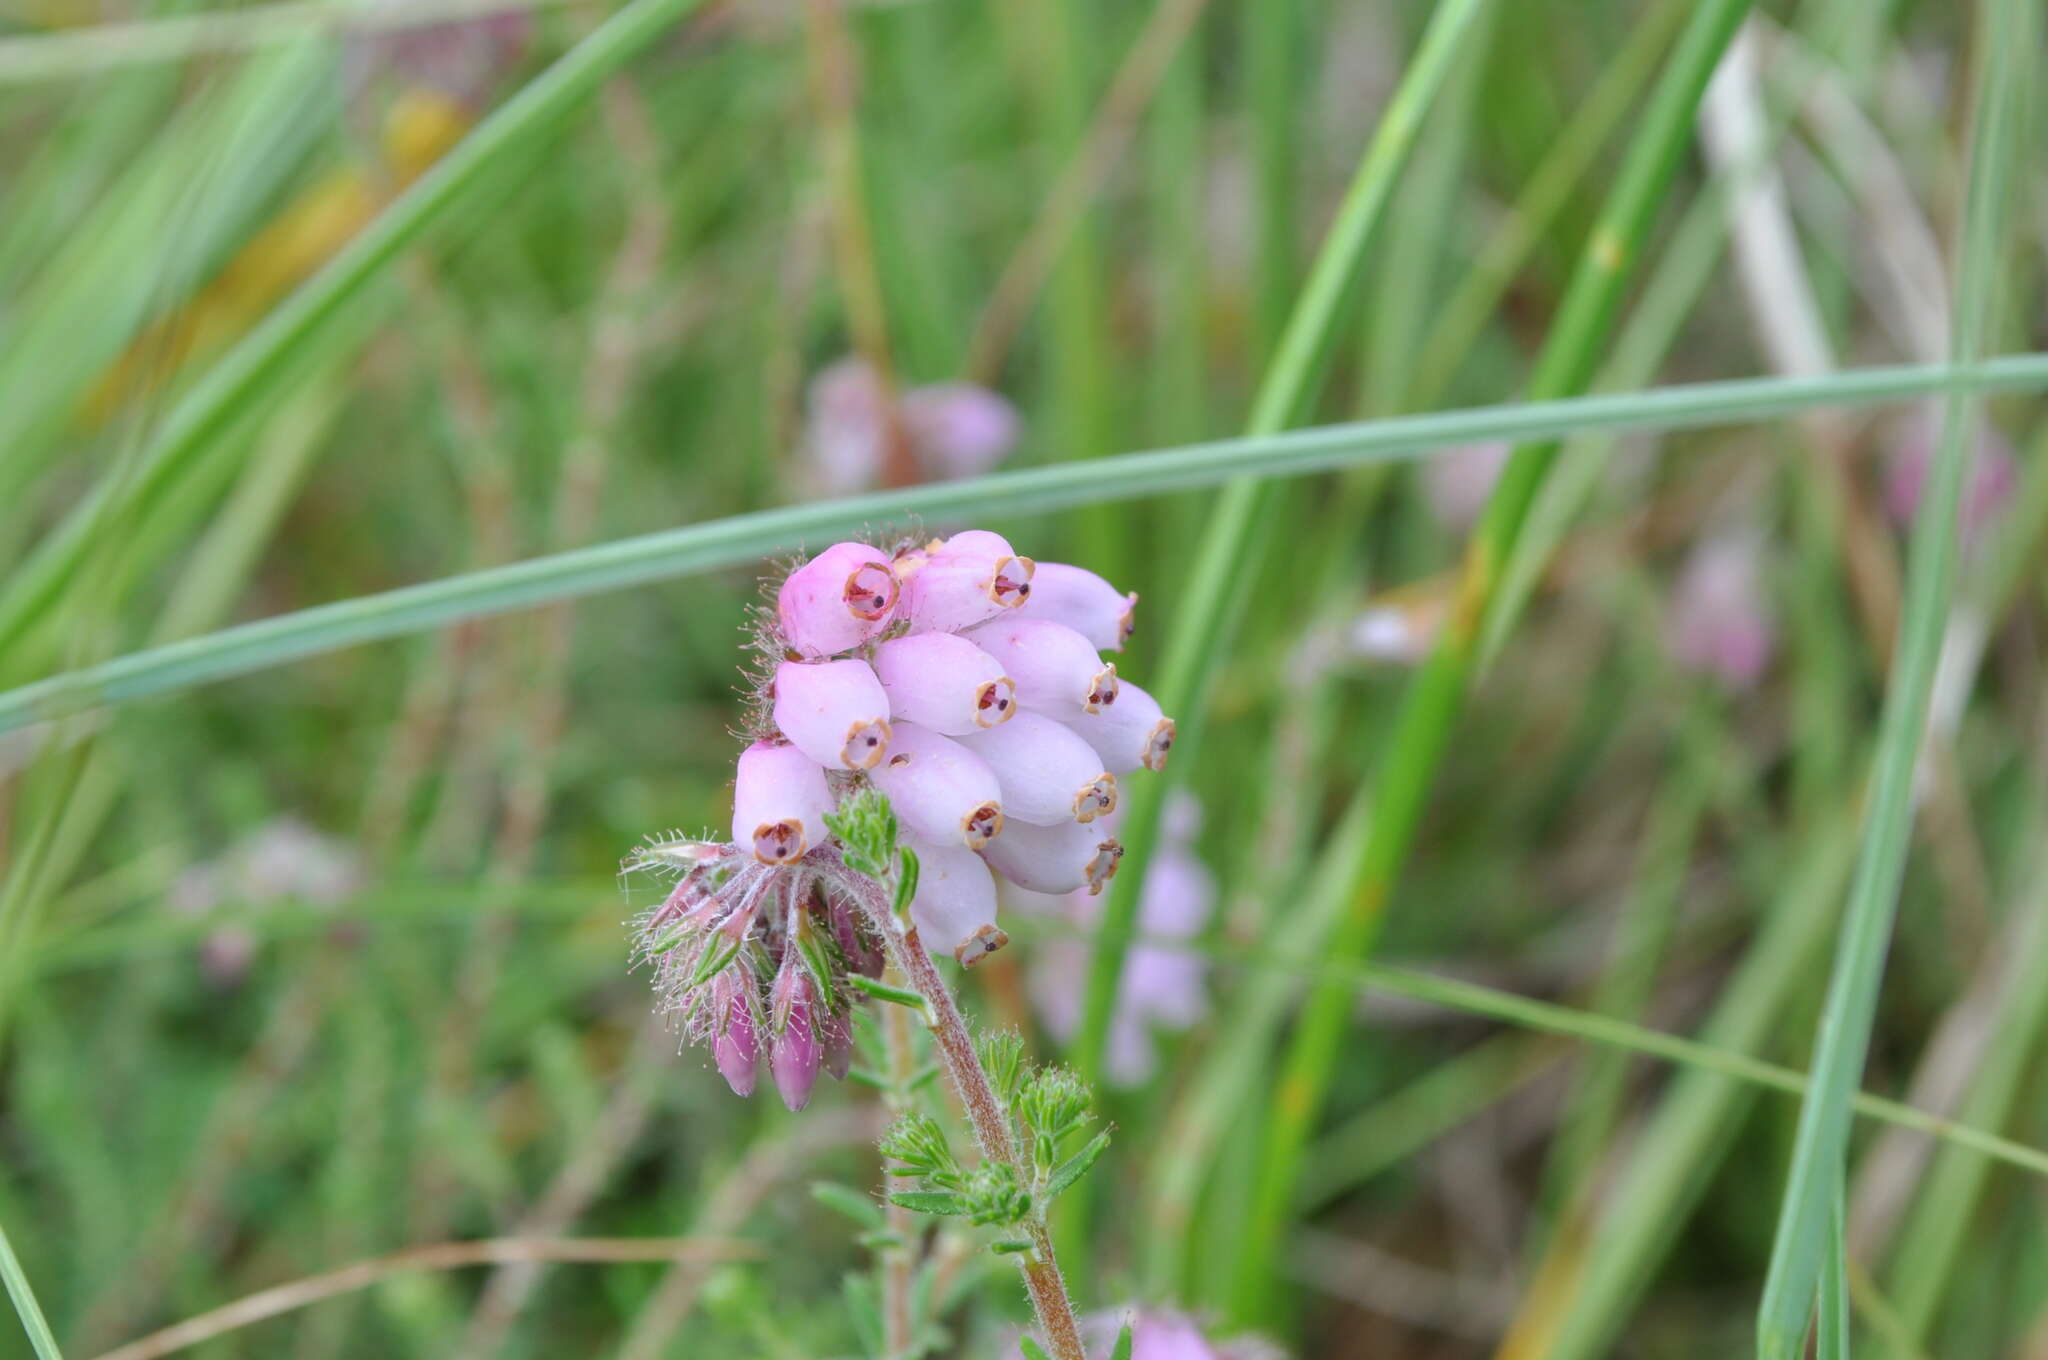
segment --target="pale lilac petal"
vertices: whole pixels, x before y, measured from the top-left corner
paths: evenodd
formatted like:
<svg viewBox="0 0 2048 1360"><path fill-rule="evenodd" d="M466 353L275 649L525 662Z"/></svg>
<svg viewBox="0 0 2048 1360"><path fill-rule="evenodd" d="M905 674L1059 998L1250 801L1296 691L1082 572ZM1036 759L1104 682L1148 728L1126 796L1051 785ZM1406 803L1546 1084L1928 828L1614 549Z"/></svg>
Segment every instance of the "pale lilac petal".
<svg viewBox="0 0 2048 1360"><path fill-rule="evenodd" d="M1689 558L1674 588L1667 618L1667 639L1672 656L1681 666L1714 677L1738 690L1754 687L1768 665L1774 648L1775 630L1761 580L1761 543L1753 534L1739 530L1702 541Z"/></svg>
<svg viewBox="0 0 2048 1360"><path fill-rule="evenodd" d="M864 543L844 542L828 548L792 572L778 591L777 614L785 640L797 651L809 657L830 656L861 645L884 631L894 616L901 588L888 555Z"/></svg>
<svg viewBox="0 0 2048 1360"><path fill-rule="evenodd" d="M1090 642L1073 628L1047 620L1005 616L973 628L967 635L975 645L991 655L1014 684L1018 703L1025 709L1062 720L1101 712L1115 705L1120 686L1114 665L1104 662Z"/></svg>
<svg viewBox="0 0 2048 1360"><path fill-rule="evenodd" d="M735 786L733 841L764 864L789 863L825 842L828 833L822 817L836 806L822 767L795 746L756 741L739 756Z"/></svg>
<svg viewBox="0 0 2048 1360"><path fill-rule="evenodd" d="M1035 713L1019 712L1009 722L959 739L994 771L1001 788L1004 815L1049 827L1064 821L1088 822L1115 809L1117 798L1116 780L1087 741L1054 720Z"/></svg>
<svg viewBox="0 0 2048 1360"><path fill-rule="evenodd" d="M1438 522L1451 531L1462 532L1475 523L1484 509L1513 449L1506 442L1490 442L1462 447L1433 455L1424 460L1422 475L1425 497Z"/></svg>
<svg viewBox="0 0 2048 1360"><path fill-rule="evenodd" d="M888 755L868 772L873 783L890 801L899 819L919 838L938 844L972 851L986 845L1006 827L999 777L985 762L958 741L904 720L893 724Z"/></svg>
<svg viewBox="0 0 2048 1360"><path fill-rule="evenodd" d="M1053 826L1039 826L1020 819L1007 822L1003 833L981 847L985 860L1009 882L1034 893L1059 894L1083 891L1096 894L1113 876L1123 853L1122 845L1097 825L1068 820Z"/></svg>
<svg viewBox="0 0 2048 1360"><path fill-rule="evenodd" d="M1071 627L1099 650L1120 650L1133 629L1137 594L1120 592L1102 577L1084 568L1064 563L1038 562L1032 578L1030 596L1016 611L1017 617L1047 620Z"/></svg>
<svg viewBox="0 0 2048 1360"><path fill-rule="evenodd" d="M818 663L782 662L774 679L773 720L783 735L807 756L828 768L869 769L880 761L890 742L889 703L880 683L867 663L856 658Z"/></svg>
<svg viewBox="0 0 2048 1360"><path fill-rule="evenodd" d="M1163 714L1157 701L1150 694L1129 681L1120 681L1115 702L1092 713L1086 712L1065 718L1065 724L1090 744L1114 775L1127 774L1141 768L1158 772L1165 768L1175 737L1175 722Z"/></svg>
<svg viewBox="0 0 2048 1360"><path fill-rule="evenodd" d="M962 735L1005 722L1016 709L1015 685L1003 672L1000 663L963 636L945 633L920 633L879 643L873 654L873 666L889 698L892 718L908 720L945 735Z"/></svg>
<svg viewBox="0 0 2048 1360"><path fill-rule="evenodd" d="M1019 422L1014 407L999 395L972 384L948 383L916 388L905 395L900 411L915 454L926 475L935 480L962 478L986 472L1002 460L1015 445Z"/></svg>
<svg viewBox="0 0 2048 1360"><path fill-rule="evenodd" d="M899 555L894 566L903 588L897 613L911 622L912 630L952 632L976 625L1022 604L1028 596L1035 564L1011 552L1006 541L988 531L972 531Z"/></svg>
<svg viewBox="0 0 2048 1360"><path fill-rule="evenodd" d="M936 954L950 954L964 967L971 967L1006 943L1008 936L996 926L997 901L994 882L988 868L975 853L963 849L915 842L911 846L919 861L919 877L910 910L924 947Z"/></svg>

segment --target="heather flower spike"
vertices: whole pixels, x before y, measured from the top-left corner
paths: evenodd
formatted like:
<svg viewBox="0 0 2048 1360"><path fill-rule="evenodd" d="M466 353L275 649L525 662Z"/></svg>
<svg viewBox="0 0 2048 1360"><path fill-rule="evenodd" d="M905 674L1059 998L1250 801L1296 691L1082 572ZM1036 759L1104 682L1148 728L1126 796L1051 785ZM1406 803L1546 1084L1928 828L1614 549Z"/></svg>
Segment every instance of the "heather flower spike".
<svg viewBox="0 0 2048 1360"><path fill-rule="evenodd" d="M834 545L791 573L777 593L777 614L785 642L794 650L808 657L826 657L850 650L879 635L893 618L901 591L889 556L867 544L848 542Z"/></svg>
<svg viewBox="0 0 2048 1360"><path fill-rule="evenodd" d="M1134 611L1139 598L1135 592L1123 594L1098 574L1081 567L1063 563L1037 562L1028 599L1017 609L1017 616L1062 624L1081 634L1094 648L1119 651L1134 629Z"/></svg>
<svg viewBox="0 0 2048 1360"><path fill-rule="evenodd" d="M1035 568L1032 560L1015 555L1007 541L987 531L969 531L903 553L894 564L903 587L898 612L910 621L912 632L934 631L951 632L970 627L1023 604L1028 597Z"/></svg>
<svg viewBox="0 0 2048 1360"><path fill-rule="evenodd" d="M1026 614L1035 567L993 532L969 530L891 555L863 543L838 543L790 571L759 618L754 647L766 664L733 784L731 842L672 838L643 847L626 868L667 877L667 897L638 921L636 959L651 969L660 1005L686 1040L702 1046L735 1093L750 1094L764 1064L781 1099L794 1110L809 1102L820 1072L845 1077L853 1056L850 1008L857 1000L890 999L884 960L909 943L970 968L1009 940L997 921L998 879L1044 892L1096 893L1116 870L1122 850L1104 818L1117 807L1117 775L1162 764L1173 726L1142 688L1122 682L1100 652L1123 641L1132 599L1081 567L1054 567L1046 605Z"/></svg>
<svg viewBox="0 0 2048 1360"><path fill-rule="evenodd" d="M1114 775L1123 775L1141 768L1156 772L1164 770L1175 736L1175 721L1164 715L1157 700L1133 683L1122 682L1116 703L1093 713L1086 713L1067 719L1065 724L1085 739Z"/></svg>
<svg viewBox="0 0 2048 1360"><path fill-rule="evenodd" d="M1018 703L1026 709L1062 719L1100 713L1116 703L1120 686L1114 664L1105 663L1086 637L1066 625L1042 619L1004 617L975 628L968 633L974 645L988 653L1013 680Z"/></svg>
<svg viewBox="0 0 2048 1360"><path fill-rule="evenodd" d="M734 841L765 865L790 863L827 839L822 815L836 805L822 767L794 746L760 740L742 752L738 763L733 824Z"/></svg>
<svg viewBox="0 0 2048 1360"><path fill-rule="evenodd" d="M1026 711L1019 713L1006 723L962 739L965 745L995 772L1003 793L1005 816L1048 827L1066 821L1090 822L1117 806L1117 782L1091 744L1063 725L1043 715Z"/></svg>
<svg viewBox="0 0 2048 1360"><path fill-rule="evenodd" d="M873 665L889 699L893 717L910 720L941 734L960 736L1007 721L1016 708L1016 687L996 659L964 637L942 633L920 633L884 641L875 648Z"/></svg>
<svg viewBox="0 0 2048 1360"><path fill-rule="evenodd" d="M869 770L881 760L890 742L889 702L880 682L865 660L846 659L820 663L784 662L777 669L774 682L773 718L776 726L800 751L829 769Z"/></svg>
<svg viewBox="0 0 2048 1360"><path fill-rule="evenodd" d="M934 845L980 850L1006 829L1001 787L993 769L960 742L905 721L895 724L889 754L868 773L873 783L888 797L896 813L915 836Z"/></svg>

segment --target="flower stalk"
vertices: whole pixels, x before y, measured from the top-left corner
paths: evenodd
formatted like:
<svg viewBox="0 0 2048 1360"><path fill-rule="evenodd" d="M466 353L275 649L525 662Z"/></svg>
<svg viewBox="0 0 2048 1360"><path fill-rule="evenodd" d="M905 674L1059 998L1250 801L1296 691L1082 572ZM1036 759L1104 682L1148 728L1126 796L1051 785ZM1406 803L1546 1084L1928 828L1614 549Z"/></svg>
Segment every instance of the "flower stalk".
<svg viewBox="0 0 2048 1360"><path fill-rule="evenodd" d="M850 875L860 905L883 946L893 971L900 972L923 1000L943 1071L966 1114L984 1159L1008 1168L1019 1184L1034 1184L1034 1168L1020 1158L1006 1109L996 1093L955 1000L920 939L915 924L892 912L883 888L872 880ZM1056 1258L1042 1200L1036 1198L1023 1226L1033 1249L1016 1254L1026 1289L1054 1360L1087 1360L1077 1318Z"/></svg>

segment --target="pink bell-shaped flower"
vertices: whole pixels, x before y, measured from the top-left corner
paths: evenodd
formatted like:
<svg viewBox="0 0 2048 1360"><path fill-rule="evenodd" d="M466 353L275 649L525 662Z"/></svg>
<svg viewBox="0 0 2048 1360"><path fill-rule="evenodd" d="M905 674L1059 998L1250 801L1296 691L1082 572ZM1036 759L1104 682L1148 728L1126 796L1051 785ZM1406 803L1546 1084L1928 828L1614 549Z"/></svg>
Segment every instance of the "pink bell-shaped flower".
<svg viewBox="0 0 2048 1360"><path fill-rule="evenodd" d="M970 852L983 848L1006 827L1000 782L991 767L960 742L906 721L893 725L889 754L868 773L875 786L884 794L905 826L918 838L940 846L958 846Z"/></svg>
<svg viewBox="0 0 2048 1360"><path fill-rule="evenodd" d="M777 592L777 614L785 640L797 651L812 658L835 655L865 643L885 629L893 617L901 590L888 556L870 545L845 541L828 548L792 572Z"/></svg>
<svg viewBox="0 0 2048 1360"><path fill-rule="evenodd" d="M1016 708L1016 686L995 659L966 638L948 633L921 633L888 640L875 647L873 665L889 700L892 719L908 720L945 735L962 735L1005 722Z"/></svg>
<svg viewBox="0 0 2048 1360"><path fill-rule="evenodd" d="M889 702L877 677L865 661L851 658L820 663L784 662L776 669L772 714L776 727L803 753L827 768L870 769L880 761L890 742Z"/></svg>

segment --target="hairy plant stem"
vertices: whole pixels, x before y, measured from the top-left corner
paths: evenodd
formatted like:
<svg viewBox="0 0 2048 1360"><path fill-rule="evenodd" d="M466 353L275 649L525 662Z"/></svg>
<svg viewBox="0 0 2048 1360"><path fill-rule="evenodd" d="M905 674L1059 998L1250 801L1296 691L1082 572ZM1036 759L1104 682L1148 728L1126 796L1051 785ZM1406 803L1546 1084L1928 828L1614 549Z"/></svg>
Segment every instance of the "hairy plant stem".
<svg viewBox="0 0 2048 1360"><path fill-rule="evenodd" d="M897 1242L882 1252L884 1355L892 1360L909 1354L911 1339L911 1294L917 1224L912 1211L891 1201L885 1207L887 1225ZM888 1086L884 1101L892 1116L900 1115L909 1107L914 1061L909 1015L902 1007L884 1006L880 1017L886 1050Z"/></svg>
<svg viewBox="0 0 2048 1360"><path fill-rule="evenodd" d="M935 1040L942 1068L967 1115L983 1157L1009 1166L1020 1184L1032 1184L1032 1168L1021 1161L1005 1107L994 1091L956 1001L921 942L913 924L896 922L880 885L864 879L858 899L895 969L902 973L925 1002L926 1019ZM1074 1309L1058 1265L1042 1205L1035 1205L1024 1227L1034 1249L1017 1257L1036 1316L1054 1360L1086 1360Z"/></svg>

